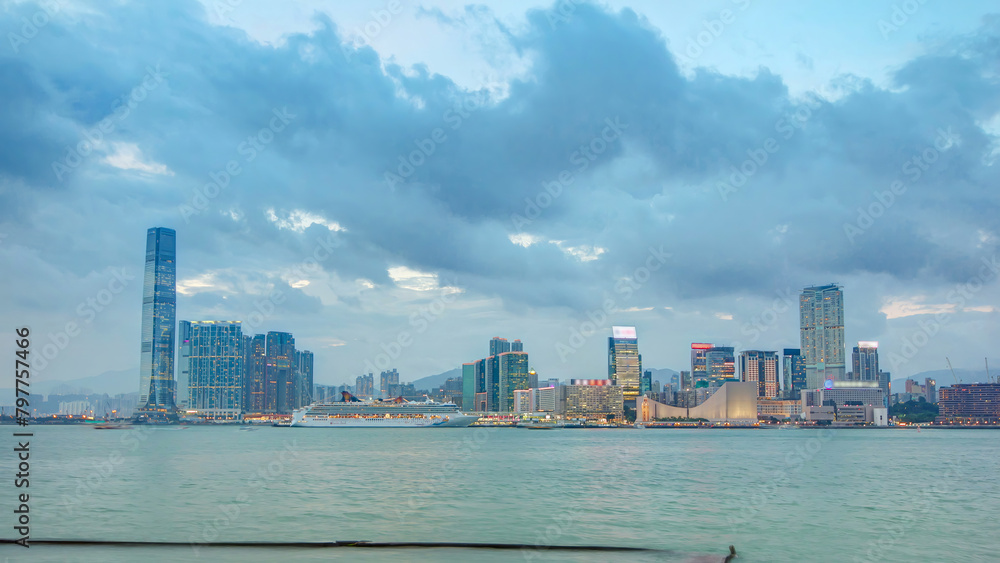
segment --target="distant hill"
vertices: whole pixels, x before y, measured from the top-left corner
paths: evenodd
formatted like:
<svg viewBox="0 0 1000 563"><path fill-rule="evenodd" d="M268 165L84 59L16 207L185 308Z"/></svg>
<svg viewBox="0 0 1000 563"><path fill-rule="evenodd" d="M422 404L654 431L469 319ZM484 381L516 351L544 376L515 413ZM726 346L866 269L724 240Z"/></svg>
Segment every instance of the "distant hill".
<svg viewBox="0 0 1000 563"><path fill-rule="evenodd" d="M416 390L429 390L444 384L447 379L462 376L462 368L455 368L439 374L427 376L416 380L412 382Z"/></svg>
<svg viewBox="0 0 1000 563"><path fill-rule="evenodd" d="M652 381L660 381L662 385L670 385L671 377L675 375L679 375L679 372L666 368L655 369L657 368L645 368L644 371L650 371Z"/></svg>
<svg viewBox="0 0 1000 563"><path fill-rule="evenodd" d="M138 366L129 369L109 371L93 376L69 380L55 380L32 383L31 390L32 395L69 394L98 394L105 393L112 396L117 394L137 392L139 387L138 372ZM12 404L15 391L11 388L0 388L0 404Z"/></svg>

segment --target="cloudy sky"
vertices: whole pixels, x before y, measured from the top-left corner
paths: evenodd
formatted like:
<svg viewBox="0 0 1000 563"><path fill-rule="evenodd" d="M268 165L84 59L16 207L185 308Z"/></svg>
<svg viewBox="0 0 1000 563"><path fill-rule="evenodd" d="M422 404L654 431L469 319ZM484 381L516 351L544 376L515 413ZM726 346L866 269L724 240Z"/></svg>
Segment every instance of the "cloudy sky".
<svg viewBox="0 0 1000 563"><path fill-rule="evenodd" d="M601 377L606 374L606 339L613 324L636 325L645 367L687 369L691 341L767 350L798 346L797 292L806 285L837 282L844 285L848 341L877 340L894 378L946 365L978 367L997 342L1000 235L1000 19L994 2L770 2L731 0L693 3L614 0L606 3L513 1L471 5L453 1L287 2L244 1L3 2L0 12L0 275L3 355L13 355L13 326L32 326L36 352L51 344L35 380L65 380L129 368L138 370L141 282L146 228L173 227L178 235L178 320L243 320L250 332L289 331L316 356L316 383L342 383L369 369L397 367L404 381L444 371L485 355L489 337L521 338L542 378Z"/></svg>

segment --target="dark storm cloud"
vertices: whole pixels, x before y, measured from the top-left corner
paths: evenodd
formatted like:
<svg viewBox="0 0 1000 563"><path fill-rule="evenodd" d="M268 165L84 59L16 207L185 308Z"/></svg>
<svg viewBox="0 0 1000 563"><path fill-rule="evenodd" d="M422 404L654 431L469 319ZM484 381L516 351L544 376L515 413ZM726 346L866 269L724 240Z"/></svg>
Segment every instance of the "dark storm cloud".
<svg viewBox="0 0 1000 563"><path fill-rule="evenodd" d="M782 77L763 66L750 76L727 76L703 67L682 75L667 39L631 9L615 13L584 3L566 20L553 20L548 10L531 11L525 29L507 30L482 7L464 11L462 24L486 30L495 56L506 48L530 61L529 75L511 80L504 96L488 82L468 90L426 68L383 63L372 48L345 46L336 23L317 15L315 32L288 35L280 45L262 45L234 28L211 26L195 1L104 6L53 21L17 53L0 53L0 144L0 230L20 233L4 242L33 248L34 272L71 272L78 276L141 260L141 232L153 224L177 227L185 252L179 263L182 280L212 269L233 268L235 288L281 286L283 273L311 257L330 229L315 224L303 232L278 228L267 218L304 210L340 224L339 243L318 266L345 280L368 279L383 291L393 286L386 269L398 265L436 274L470 294L500 297L507 309L559 307L586 311L644 263L653 247L672 256L644 287L643 299L661 304L687 298L772 297L776 289L846 276L882 275L932 284L968 279L979 256L997 251L995 237L976 247L978 231L997 232L997 138L983 127L999 110L998 20L896 69L891 91L847 75L834 81L838 97L791 97ZM285 284L287 316L337 311L329 326L358 325L364 300L352 293L331 307ZM59 179L51 167L107 118L116 120L99 147ZM189 299L189 311L236 316L248 313L248 301L199 292ZM844 233L898 179L907 187L853 238ZM155 71L163 78L119 120L116 107ZM146 169L115 169L106 159L130 147ZM0 16L0 29L13 29L35 6L21 3ZM937 143L936 158L915 179L905 166ZM4 287L26 296L36 288L5 275ZM569 179L555 197L541 197L564 171ZM239 166L214 193L209 188L233 161ZM719 188L736 173L747 177L730 192ZM507 238L520 233L534 238L526 249ZM451 16L429 9L425 15L452 26ZM75 297L50 306L57 311L71 310ZM609 124L621 124L609 141Z"/></svg>

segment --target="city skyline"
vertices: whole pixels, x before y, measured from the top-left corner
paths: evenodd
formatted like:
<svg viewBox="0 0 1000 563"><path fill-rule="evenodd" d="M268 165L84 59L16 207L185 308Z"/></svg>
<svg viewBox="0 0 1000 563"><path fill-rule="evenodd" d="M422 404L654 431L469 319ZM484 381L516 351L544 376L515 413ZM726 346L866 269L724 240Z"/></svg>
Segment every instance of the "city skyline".
<svg viewBox="0 0 1000 563"><path fill-rule="evenodd" d="M359 35L379 7L323 7L332 24L299 7L274 21L258 10L235 11L226 22L196 3L173 10L123 5L107 19L57 17L16 55L33 73L26 91L7 92L13 106L39 108L40 114L15 115L10 131L39 131L31 143L11 141L7 175L27 189L2 192L0 261L12 296L0 309L5 317L30 319L51 346L36 381L70 380L139 367L133 341L141 323L132 306L142 295L136 234L154 224L177 229L186 254L177 266L177 299L187 318L241 320L247 332L292 330L299 345L314 351L317 381L335 383L392 366L415 378L459 366L489 333L517 334L532 345L532 361L554 378L597 377L607 353L587 324L638 326L648 342L678 343L645 350L644 365L687 370L687 341L769 351L798 346L795 293L810 284L836 281L850 293L844 341L879 340L882 366L898 378L947 366L975 367L996 339L998 227L990 214L996 174L987 40L997 34L986 2L958 12L928 3L903 28L883 36L877 24L892 13L891 4L858 6L849 21L814 12L775 33L773 22L791 21L787 10L751 5L706 46L696 43L704 24L719 17L708 8L576 4L568 17L547 3L514 3L469 14L448 3L423 11L408 5L376 36ZM206 53L184 44L163 55L171 24L222 48ZM244 62L208 86L181 69L230 64L225 52ZM35 99L25 93L78 82L93 95L68 104L69 92ZM405 40L409 29L433 31L465 46L417 45ZM73 53L73 66L52 65L39 45ZM32 7L18 2L8 15L13 30ZM96 54L134 43L115 64ZM295 44L330 55L303 63ZM122 209L118 193L152 193ZM67 116L59 127L38 129L47 114ZM592 62L585 70L566 58L567 47ZM621 73L619 60L629 60L649 72ZM848 43L836 33L870 23ZM65 230L89 233L87 244L65 238ZM790 51L773 35L802 37ZM97 69L90 77L67 73L76 66ZM80 326L79 335L63 337L68 321ZM748 32L774 57L762 59ZM142 40L123 33L149 26ZM120 218L101 222L97 208ZM388 186L386 172L406 180Z"/></svg>

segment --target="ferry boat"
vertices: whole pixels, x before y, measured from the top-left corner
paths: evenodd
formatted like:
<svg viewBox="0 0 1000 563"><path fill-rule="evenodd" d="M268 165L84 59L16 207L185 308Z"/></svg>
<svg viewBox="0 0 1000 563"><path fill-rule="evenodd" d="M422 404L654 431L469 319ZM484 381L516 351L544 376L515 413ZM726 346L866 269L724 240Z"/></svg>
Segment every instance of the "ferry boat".
<svg viewBox="0 0 1000 563"><path fill-rule="evenodd" d="M391 400L361 401L347 392L342 392L345 401L337 402L316 403L293 412L290 427L359 427L382 428L423 427L465 427L476 421L478 417L462 413L454 403L439 403L429 400L422 402L412 402L399 398Z"/></svg>

